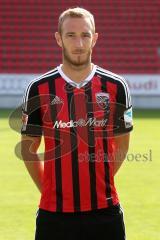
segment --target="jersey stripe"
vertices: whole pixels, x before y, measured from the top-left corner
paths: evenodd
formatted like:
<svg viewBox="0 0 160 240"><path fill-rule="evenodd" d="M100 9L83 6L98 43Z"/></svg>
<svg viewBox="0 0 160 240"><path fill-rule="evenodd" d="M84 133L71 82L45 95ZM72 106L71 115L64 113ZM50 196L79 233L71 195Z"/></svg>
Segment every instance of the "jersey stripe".
<svg viewBox="0 0 160 240"><path fill-rule="evenodd" d="M79 138L78 144L77 149L78 147L78 154L79 162L78 160L79 172L80 200L81 211L85 211L87 208L91 209L91 203L90 184L90 174L89 170L88 151L88 132L87 127L84 127L82 132L82 128L81 126L77 126L77 130L76 131ZM74 91L75 101L75 110L76 122L80 119L86 119L86 100L84 91L84 87L80 92L75 87ZM81 106L79 108L79 106L81 102Z"/></svg>
<svg viewBox="0 0 160 240"><path fill-rule="evenodd" d="M102 127L100 128L95 126L94 128L95 146L95 164L96 182L97 202L97 208L104 208L108 207L107 201L106 198L106 186L108 183L106 182L105 175L106 171L104 163L104 159L103 140L103 132ZM96 84L96 88L92 87L92 95L93 105L94 115L95 119L100 120L104 119L104 111L99 105L97 102L97 93L102 93L103 90L102 89L101 78L97 77L99 76L95 76L93 80L92 85Z"/></svg>
<svg viewBox="0 0 160 240"><path fill-rule="evenodd" d="M55 144L55 165L56 183L56 196L57 194L56 203L56 210L59 211L57 212L62 211L63 204L62 193L62 180L61 163L61 153L60 136L60 132L59 128L55 128L54 134ZM50 104L50 110L53 123L57 120L57 105L53 104L53 105ZM56 91L55 82L57 80L52 80L54 81L49 81L49 87L50 97L52 93L52 95L56 95ZM50 103L51 102L52 99L50 99Z"/></svg>
<svg viewBox="0 0 160 240"><path fill-rule="evenodd" d="M60 139L62 143L61 146L61 156L62 184L63 205L63 211L68 211L68 206L70 206L70 211L74 212L73 195L73 182L74 180L72 174L72 166L71 153L72 151L71 146L71 142L70 129L68 128L63 129L63 127L60 131ZM56 95L64 102L61 104L57 104L57 108L58 110L57 115L57 119L58 121L62 120L66 122L69 122L69 113L67 101L67 95L66 91L62 91L62 89L65 89L66 83L61 77L57 79L56 84ZM70 196L68 199L68 195Z"/></svg>
<svg viewBox="0 0 160 240"><path fill-rule="evenodd" d="M113 204L112 199L111 193L110 180L110 171L109 167L110 169L109 162L110 158L108 152L109 154L108 147L108 141L109 141L107 137L108 133L107 135L107 129L104 128L103 135L103 142L104 158L104 162L105 174L106 190L106 198L108 206L111 206ZM103 78L101 78L101 90L107 93L108 91L106 83L106 80ZM104 119L107 119L108 117L108 115L106 111L104 113Z"/></svg>
<svg viewBox="0 0 160 240"><path fill-rule="evenodd" d="M105 76L113 78L113 79L118 81L121 82L124 88L126 97L126 108L129 108L131 105L131 101L129 95L130 97L130 92L127 84L125 80L123 80L125 79L115 74L111 74L113 73L108 71L103 71L98 68L96 71L96 72Z"/></svg>
<svg viewBox="0 0 160 240"><path fill-rule="evenodd" d="M77 138L77 134L72 126L70 129L70 137L71 145L72 153L71 151L72 169L73 188L74 206L74 210L75 212L80 211L80 198L79 181L79 177L78 158L78 150L76 146L77 146L78 142ZM66 89L68 89L67 93L68 103L69 116L70 120L76 121L75 120L75 104L73 88L70 84L66 83Z"/></svg>
<svg viewBox="0 0 160 240"><path fill-rule="evenodd" d="M56 211L56 204L55 206L56 200L56 193L55 168L55 157L54 153L55 145L53 137L53 124L51 120L51 113L50 111L44 112L47 110L42 110L45 105L50 102L50 99L48 82L46 82L38 86L40 98L40 100L41 113L43 124L43 130L45 138L45 143L46 149L44 159L44 178L43 182L44 186L47 186L47 191L45 191L45 194L42 194L40 205L43 208L47 208L53 210L51 211ZM47 121L47 128L45 125ZM54 193L50 190L53 189ZM47 177L50 176L50 178ZM45 207L44 205L45 202Z"/></svg>
<svg viewBox="0 0 160 240"><path fill-rule="evenodd" d="M93 127L89 127L88 125L88 152L89 156L93 156L91 162L89 158L89 162L90 179L91 193L91 204L92 210L95 209L97 209L97 202L96 185L96 181L95 164L95 146L94 131ZM93 109L92 91L92 86L91 88L92 83L90 81L89 84L88 84L84 86L85 90L85 93L87 98L86 105L87 115L87 119L92 118L94 118Z"/></svg>
<svg viewBox="0 0 160 240"><path fill-rule="evenodd" d="M109 158L109 162L108 163L109 167L109 171L108 173L109 177L109 181L110 185L108 185L113 187L111 188L110 189L111 193L112 201L110 201L110 204L116 204L117 202L118 196L114 194L116 194L116 193L114 185L114 180L113 175L114 177L113 168L113 162L115 153L113 151L114 139L112 138L113 134L113 127L110 129L110 127L107 127L107 131L109 129L109 131L106 132L110 134L108 134L107 149L108 154ZM107 81L109 82L106 82L106 86L107 92L112 93L111 95L110 93L110 102L111 104L110 109L110 113L109 117L108 126L115 126L114 125L114 114L116 110L116 105L115 105L117 94L117 85L118 84ZM106 175L106 180L107 178L107 173Z"/></svg>

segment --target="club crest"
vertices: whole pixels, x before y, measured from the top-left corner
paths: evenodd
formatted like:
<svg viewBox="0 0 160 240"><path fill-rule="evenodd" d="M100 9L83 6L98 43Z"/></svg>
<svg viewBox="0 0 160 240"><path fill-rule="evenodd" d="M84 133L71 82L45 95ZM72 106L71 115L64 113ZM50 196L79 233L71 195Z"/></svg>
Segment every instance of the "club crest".
<svg viewBox="0 0 160 240"><path fill-rule="evenodd" d="M105 110L109 108L109 94L104 92L98 92L100 93L96 93L96 101L100 108Z"/></svg>

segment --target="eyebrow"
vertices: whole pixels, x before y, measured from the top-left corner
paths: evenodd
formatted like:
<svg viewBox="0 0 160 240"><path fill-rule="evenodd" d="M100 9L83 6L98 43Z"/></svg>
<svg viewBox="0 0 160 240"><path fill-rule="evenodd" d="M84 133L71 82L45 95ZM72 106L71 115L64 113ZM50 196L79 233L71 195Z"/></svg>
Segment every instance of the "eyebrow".
<svg viewBox="0 0 160 240"><path fill-rule="evenodd" d="M76 32L68 32L65 34L74 34Z"/></svg>
<svg viewBox="0 0 160 240"><path fill-rule="evenodd" d="M66 32L66 36L68 34L76 34L76 32ZM82 34L86 34L91 35L91 33L89 32L82 32Z"/></svg>

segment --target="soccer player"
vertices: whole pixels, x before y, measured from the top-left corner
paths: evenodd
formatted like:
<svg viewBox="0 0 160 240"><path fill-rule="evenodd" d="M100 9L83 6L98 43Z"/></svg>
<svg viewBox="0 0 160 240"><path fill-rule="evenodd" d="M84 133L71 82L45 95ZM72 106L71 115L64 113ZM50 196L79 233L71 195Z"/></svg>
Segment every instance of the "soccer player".
<svg viewBox="0 0 160 240"><path fill-rule="evenodd" d="M49 72L32 81L26 89L23 100L23 118L21 149L22 155L26 166L33 180L41 193L41 197L37 214L35 240L66 239L87 239L125 240L125 230L122 209L118 197L114 183L114 176L119 169L126 155L129 145L129 133L132 129L132 111L131 100L127 84L122 77L100 67L91 62L92 51L98 38L98 34L95 31L95 24L93 15L88 11L82 8L77 7L66 10L59 16L58 32L54 33L57 43L62 50L62 64ZM45 145L44 161L41 161L37 151L43 136Z"/></svg>

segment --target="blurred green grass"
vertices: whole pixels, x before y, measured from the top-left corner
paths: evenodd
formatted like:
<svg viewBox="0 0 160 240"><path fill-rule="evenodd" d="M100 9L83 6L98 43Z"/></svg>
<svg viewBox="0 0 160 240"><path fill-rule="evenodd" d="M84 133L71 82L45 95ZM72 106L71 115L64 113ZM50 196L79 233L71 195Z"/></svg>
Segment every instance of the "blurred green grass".
<svg viewBox="0 0 160 240"><path fill-rule="evenodd" d="M160 179L159 175L160 163L160 143L159 139L160 125L160 111L156 110L134 110L134 130L131 134L131 140L129 153L121 169L118 173L115 179L121 203L125 211L125 218L127 237L128 240L156 240L160 239L159 225L160 213L160 198L159 185ZM22 161L17 158L14 152L15 146L20 141L20 135L11 129L8 123L10 114L13 110L4 110L0 109L0 140L1 144L0 149L0 156L1 163L0 180L0 240L29 240L34 239L35 223L35 218L40 196L38 191L32 182L26 170ZM143 157L139 157L139 161L136 161L136 154L148 154L148 160L145 162ZM150 150L152 154L151 160L149 154Z"/></svg>

